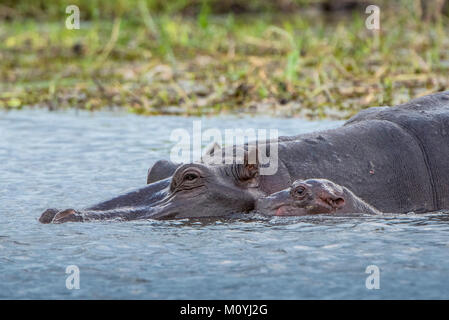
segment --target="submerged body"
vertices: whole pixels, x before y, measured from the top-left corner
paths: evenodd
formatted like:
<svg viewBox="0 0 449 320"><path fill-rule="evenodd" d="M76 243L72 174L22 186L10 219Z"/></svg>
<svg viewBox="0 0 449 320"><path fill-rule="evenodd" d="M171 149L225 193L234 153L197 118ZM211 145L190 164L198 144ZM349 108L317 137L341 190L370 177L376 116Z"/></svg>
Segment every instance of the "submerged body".
<svg viewBox="0 0 449 320"><path fill-rule="evenodd" d="M251 164L247 161L242 164L211 164L207 162L181 165L164 162L158 171L150 170L148 178L149 185L134 192L123 195L80 211L67 211L47 210L41 217L41 222L59 222L119 218L127 220L152 218L157 219L224 216L236 212L245 212L253 210L257 199L288 188L294 180L328 179L351 190L357 195L383 212L426 212L449 208L449 101L449 92L443 92L419 98L395 107L370 108L361 112L339 128L308 134L290 137L280 137L278 141L268 142L269 148L276 145L278 170L272 175L261 175L259 163Z"/></svg>
<svg viewBox="0 0 449 320"><path fill-rule="evenodd" d="M306 180L296 180L290 187L265 197L259 198L256 203L256 210L264 215L287 216L296 216L318 214L335 214L340 215L363 214L380 214L382 213L358 197L346 187L338 185L326 179L310 179Z"/></svg>

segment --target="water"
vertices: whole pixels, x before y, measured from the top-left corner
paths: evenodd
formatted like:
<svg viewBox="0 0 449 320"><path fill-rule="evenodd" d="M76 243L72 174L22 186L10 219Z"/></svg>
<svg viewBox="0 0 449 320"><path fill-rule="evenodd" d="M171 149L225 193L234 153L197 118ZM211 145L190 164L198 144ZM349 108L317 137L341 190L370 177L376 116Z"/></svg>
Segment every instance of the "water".
<svg viewBox="0 0 449 320"><path fill-rule="evenodd" d="M165 117L149 118L120 113L48 112L40 110L23 110L0 114L0 298L74 299L83 298L114 299L119 298L176 299L320 299L449 298L449 220L446 214L404 215L375 218L309 217L240 219L235 221L150 221L71 223L56 225L43 225L36 220L47 207L83 207L145 184L147 169L155 160L168 157L172 143L169 138L172 129L182 127L191 131L193 118ZM296 119L236 118L203 118L203 127L235 128L239 127L276 128L286 135L338 126L341 122L307 122ZM364 284L368 275L364 271L369 264L380 267L380 290L368 290ZM80 269L80 290L66 289L66 268L74 264Z"/></svg>

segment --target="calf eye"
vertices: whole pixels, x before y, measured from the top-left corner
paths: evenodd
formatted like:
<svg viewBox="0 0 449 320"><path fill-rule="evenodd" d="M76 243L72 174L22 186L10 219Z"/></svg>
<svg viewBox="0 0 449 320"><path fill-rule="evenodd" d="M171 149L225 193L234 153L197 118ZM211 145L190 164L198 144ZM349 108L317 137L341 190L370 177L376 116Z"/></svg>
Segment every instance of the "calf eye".
<svg viewBox="0 0 449 320"><path fill-rule="evenodd" d="M306 189L302 186L297 187L294 191L294 194L300 196L304 195Z"/></svg>
<svg viewBox="0 0 449 320"><path fill-rule="evenodd" d="M303 187L297 187L295 192L300 195L302 195L306 189Z"/></svg>

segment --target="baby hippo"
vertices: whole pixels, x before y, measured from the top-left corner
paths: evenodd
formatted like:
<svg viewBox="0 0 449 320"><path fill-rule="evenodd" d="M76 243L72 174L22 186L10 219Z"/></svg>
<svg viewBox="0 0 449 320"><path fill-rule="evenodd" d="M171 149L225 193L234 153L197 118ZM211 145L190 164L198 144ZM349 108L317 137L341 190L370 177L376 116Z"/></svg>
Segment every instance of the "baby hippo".
<svg viewBox="0 0 449 320"><path fill-rule="evenodd" d="M297 180L288 188L257 200L256 205L256 210L261 213L266 215L287 216L298 216L316 214L380 214L382 213L365 202L348 189L333 182L325 179L309 179L307 180Z"/></svg>

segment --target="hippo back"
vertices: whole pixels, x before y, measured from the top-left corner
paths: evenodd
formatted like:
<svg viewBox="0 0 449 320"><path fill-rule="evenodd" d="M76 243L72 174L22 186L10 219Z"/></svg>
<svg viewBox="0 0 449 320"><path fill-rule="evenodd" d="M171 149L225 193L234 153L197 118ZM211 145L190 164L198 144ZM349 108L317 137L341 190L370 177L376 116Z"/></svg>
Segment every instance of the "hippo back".
<svg viewBox="0 0 449 320"><path fill-rule="evenodd" d="M449 208L449 96L449 91L446 91L418 98L404 104L392 107L371 108L361 112L346 122L344 126L349 126L362 121L379 120L388 121L397 125L414 139L419 147L423 162L428 175L433 197L433 206L435 210Z"/></svg>

